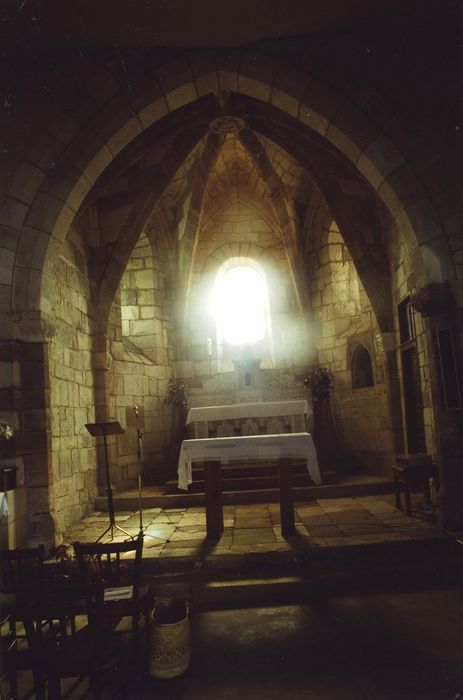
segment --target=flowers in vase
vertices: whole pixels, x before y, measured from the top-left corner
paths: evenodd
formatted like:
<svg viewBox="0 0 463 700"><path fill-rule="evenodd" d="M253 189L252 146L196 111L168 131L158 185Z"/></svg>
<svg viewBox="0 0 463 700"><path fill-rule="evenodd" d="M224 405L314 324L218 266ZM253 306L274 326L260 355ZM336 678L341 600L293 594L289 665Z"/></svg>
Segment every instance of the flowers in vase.
<svg viewBox="0 0 463 700"><path fill-rule="evenodd" d="M312 394L317 395L329 395L334 385L334 376L332 372L328 367L318 366L309 370L304 380L304 387L305 389L309 388Z"/></svg>
<svg viewBox="0 0 463 700"><path fill-rule="evenodd" d="M165 400L166 404L180 405L186 407L188 398L187 391L188 387L185 381L181 380L177 380L171 379L169 381L168 388Z"/></svg>

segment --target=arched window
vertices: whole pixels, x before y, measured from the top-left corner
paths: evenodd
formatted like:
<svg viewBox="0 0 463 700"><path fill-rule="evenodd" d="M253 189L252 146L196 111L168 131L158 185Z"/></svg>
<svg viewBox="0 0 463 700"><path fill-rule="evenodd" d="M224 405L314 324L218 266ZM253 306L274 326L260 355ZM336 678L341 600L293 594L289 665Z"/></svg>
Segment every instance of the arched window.
<svg viewBox="0 0 463 700"><path fill-rule="evenodd" d="M362 345L358 345L354 351L352 358L352 365L351 369L352 373L352 385L353 389L369 387L374 385L372 365L370 354L366 348Z"/></svg>
<svg viewBox="0 0 463 700"><path fill-rule="evenodd" d="M217 344L223 353L225 348L231 346L237 349L241 346L253 346L260 352L264 351L268 355L273 355L271 324L267 283L264 271L260 264L250 258L238 257L227 260L218 271L212 292L210 308L216 322Z"/></svg>

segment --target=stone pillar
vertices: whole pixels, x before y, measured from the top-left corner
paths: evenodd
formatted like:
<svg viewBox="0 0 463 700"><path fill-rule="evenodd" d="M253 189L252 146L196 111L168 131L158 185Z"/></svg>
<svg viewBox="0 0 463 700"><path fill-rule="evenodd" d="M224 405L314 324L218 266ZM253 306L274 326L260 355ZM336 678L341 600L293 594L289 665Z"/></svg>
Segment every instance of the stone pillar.
<svg viewBox="0 0 463 700"><path fill-rule="evenodd" d="M438 465L440 485L438 500L438 515L440 524L447 529L454 532L463 530L463 414L461 406L450 410L445 406L442 388L439 352L437 342L437 332L442 329L449 329L457 344L463 330L463 309L457 307L449 283L431 283L412 296L411 304L425 319L427 353L429 360L429 381L433 413L434 437L433 452ZM456 381L461 382L461 365L457 370Z"/></svg>

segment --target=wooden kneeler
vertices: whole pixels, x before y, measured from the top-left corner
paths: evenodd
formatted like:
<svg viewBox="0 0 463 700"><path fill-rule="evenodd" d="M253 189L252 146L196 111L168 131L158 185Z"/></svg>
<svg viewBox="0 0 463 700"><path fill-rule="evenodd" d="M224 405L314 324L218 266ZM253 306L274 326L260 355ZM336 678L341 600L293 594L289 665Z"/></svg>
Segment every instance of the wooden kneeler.
<svg viewBox="0 0 463 700"><path fill-rule="evenodd" d="M207 539L214 540L220 539L224 529L221 472L221 463L217 461L207 461L205 465L205 495ZM282 535L287 536L295 533L295 521L292 488L292 462L290 458L282 458L278 460L279 478L281 525Z"/></svg>
<svg viewBox="0 0 463 700"><path fill-rule="evenodd" d="M222 493L221 466L220 461L206 461L204 466L205 478L205 493L206 515L207 539L215 540L220 539L224 528L223 516Z"/></svg>
<svg viewBox="0 0 463 700"><path fill-rule="evenodd" d="M281 527L282 535L286 536L294 534L295 530L295 526L294 507L292 489L292 462L290 458L281 458L278 460L279 476L280 504Z"/></svg>

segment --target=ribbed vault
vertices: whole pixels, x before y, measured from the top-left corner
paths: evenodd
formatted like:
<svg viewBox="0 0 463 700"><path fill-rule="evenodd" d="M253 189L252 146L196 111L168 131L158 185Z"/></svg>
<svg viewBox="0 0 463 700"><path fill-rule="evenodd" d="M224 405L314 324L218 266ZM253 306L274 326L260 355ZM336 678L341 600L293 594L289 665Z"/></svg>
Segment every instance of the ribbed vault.
<svg viewBox="0 0 463 700"><path fill-rule="evenodd" d="M129 256L141 232L149 228L151 235L166 235L176 252L181 292L186 302L199 237L208 235L218 214L233 205L241 204L254 209L282 241L299 304L304 304L307 298L303 251L309 250L314 202L323 200L337 222L383 331L391 328L391 310L383 232L385 215L374 192L362 177L332 145L275 108L242 95L228 93L217 98L210 96L165 118L129 145L103 173L82 209L92 204L96 209L99 219L100 245L92 261L101 319L103 324ZM218 119L233 123L231 130L210 128Z"/></svg>

